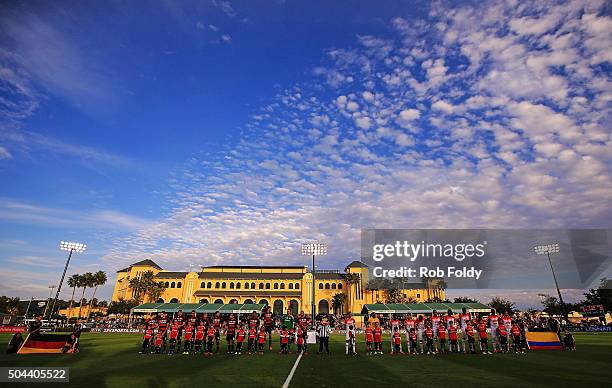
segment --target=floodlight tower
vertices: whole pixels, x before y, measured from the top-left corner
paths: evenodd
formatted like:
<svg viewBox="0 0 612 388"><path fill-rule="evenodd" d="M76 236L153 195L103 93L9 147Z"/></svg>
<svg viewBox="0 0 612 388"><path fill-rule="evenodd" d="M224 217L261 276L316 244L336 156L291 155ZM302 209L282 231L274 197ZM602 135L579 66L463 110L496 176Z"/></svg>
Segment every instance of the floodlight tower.
<svg viewBox="0 0 612 388"><path fill-rule="evenodd" d="M316 279L315 270L315 256L322 256L327 254L327 244L323 243L316 242L312 243L303 243L301 246L301 251L302 255L307 256L312 256L312 306L311 304L312 322L314 326L316 318L315 305L315 277Z"/></svg>
<svg viewBox="0 0 612 388"><path fill-rule="evenodd" d="M554 269L552 263L550 256L551 253L560 253L559 243L550 243L552 244L534 246L534 250L537 255L542 255L546 254L548 258L551 270L556 287L564 318L569 323L567 315L567 312L564 301L562 297Z"/></svg>
<svg viewBox="0 0 612 388"><path fill-rule="evenodd" d="M80 253L84 252L87 246L84 244L76 242L60 241L60 250L65 251L70 251L61 277L53 303L49 317L51 319L57 300L58 300L61 289L69 264L73 252Z"/></svg>

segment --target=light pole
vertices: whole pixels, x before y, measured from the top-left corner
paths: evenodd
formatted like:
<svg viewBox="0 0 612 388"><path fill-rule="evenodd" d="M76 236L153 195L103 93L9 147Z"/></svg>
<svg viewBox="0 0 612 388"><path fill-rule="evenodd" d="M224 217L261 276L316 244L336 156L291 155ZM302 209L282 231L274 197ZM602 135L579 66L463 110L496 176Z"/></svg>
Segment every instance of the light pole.
<svg viewBox="0 0 612 388"><path fill-rule="evenodd" d="M73 252L81 253L86 250L86 245L78 242L74 242L60 241L60 250L65 251L69 251L69 253L57 290L53 303L49 317L51 319L57 300L58 300L61 289L69 264Z"/></svg>
<svg viewBox="0 0 612 388"><path fill-rule="evenodd" d="M552 263L550 256L551 253L560 253L559 243L551 243L553 244L535 246L534 248L535 254L542 255L546 254L548 258L549 263L557 291L562 310L562 313L564 317L566 322L569 323L566 309L564 301L562 297L554 269Z"/></svg>
<svg viewBox="0 0 612 388"><path fill-rule="evenodd" d="M49 285L48 287L50 290L49 296L46 303L45 309L43 315L43 317L45 317L48 310L49 306L51 303L52 291L57 287L54 285Z"/></svg>
<svg viewBox="0 0 612 388"><path fill-rule="evenodd" d="M316 318L315 295L315 290L316 286L315 281L316 277L315 272L315 256L322 256L327 254L327 244L323 243L313 242L315 243L303 243L301 246L301 251L302 255L307 256L312 256L312 302L311 306L312 320L314 326Z"/></svg>

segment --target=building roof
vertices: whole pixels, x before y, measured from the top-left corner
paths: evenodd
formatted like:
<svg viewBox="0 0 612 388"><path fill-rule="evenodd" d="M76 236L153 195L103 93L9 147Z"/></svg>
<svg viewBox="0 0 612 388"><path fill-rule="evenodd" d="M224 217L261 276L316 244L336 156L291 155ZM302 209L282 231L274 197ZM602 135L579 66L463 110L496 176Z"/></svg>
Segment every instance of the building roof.
<svg viewBox="0 0 612 388"><path fill-rule="evenodd" d="M194 293L195 296L200 297L204 297L208 296L211 297L224 296L228 297L235 296L243 296L248 297L250 296L259 298L260 297L271 298L288 296L301 297L301 291L281 290L275 290L274 292L270 292L270 290L245 290L241 291L231 290L225 290L213 291L203 290L199 290Z"/></svg>
<svg viewBox="0 0 612 388"><path fill-rule="evenodd" d="M345 267L347 268L368 268L368 266L363 263L359 261L356 260L350 263L350 264Z"/></svg>
<svg viewBox="0 0 612 388"><path fill-rule="evenodd" d="M162 270L162 268L150 259L146 259L141 261L140 261L131 265L130 267L137 266L151 266L156 268L160 270Z"/></svg>
<svg viewBox="0 0 612 388"><path fill-rule="evenodd" d="M302 266L286 266L280 265L276 266L258 265L217 265L213 266L207 266L202 268L230 268L234 269L243 268L253 269L264 268L277 268L298 269L302 269L304 268L303 264Z"/></svg>
<svg viewBox="0 0 612 388"><path fill-rule="evenodd" d="M117 271L117 273L126 272L128 272L130 267L128 267Z"/></svg>
<svg viewBox="0 0 612 388"><path fill-rule="evenodd" d="M163 271L156 274L155 277L156 278L172 279L177 278L185 278L188 273L188 272L165 271Z"/></svg>
<svg viewBox="0 0 612 388"><path fill-rule="evenodd" d="M315 273L315 279L316 281L321 280L342 280L343 278L341 273L334 273L326 272L324 273Z"/></svg>
<svg viewBox="0 0 612 388"><path fill-rule="evenodd" d="M248 272L202 272L198 275L200 279L240 279L267 280L271 279L290 280L294 279L297 280L302 279L304 274L300 273L282 273Z"/></svg>

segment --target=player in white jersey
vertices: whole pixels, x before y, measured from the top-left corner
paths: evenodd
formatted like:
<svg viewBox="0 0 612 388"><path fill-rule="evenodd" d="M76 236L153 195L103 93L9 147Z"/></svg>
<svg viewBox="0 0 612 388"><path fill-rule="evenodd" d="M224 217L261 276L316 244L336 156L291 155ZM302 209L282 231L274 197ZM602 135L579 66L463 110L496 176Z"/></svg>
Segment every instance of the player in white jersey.
<svg viewBox="0 0 612 388"><path fill-rule="evenodd" d="M413 351L417 352L416 351L416 349L412 349L411 347L410 334L411 329L415 329L416 331L416 324L417 322L413 319L412 314L407 314L407 315L404 321L404 328L406 332L407 345L409 354Z"/></svg>
<svg viewBox="0 0 612 388"><path fill-rule="evenodd" d="M493 351L496 354L499 342L499 341L497 337L497 329L499 326L500 322L500 318L496 313L495 309L491 309L491 314L488 318L489 326L491 330L491 334Z"/></svg>
<svg viewBox="0 0 612 388"><path fill-rule="evenodd" d="M416 324L416 328L418 341L420 348L420 353L424 353L424 343L425 337L424 339L425 327L425 320L421 314L417 319Z"/></svg>
<svg viewBox="0 0 612 388"><path fill-rule="evenodd" d="M400 325L401 323L399 319L394 315L392 315L392 318L390 322L391 334L391 353L394 353L393 338L393 333L395 333L397 327L397 331L399 332ZM401 343L400 346L400 351L402 351L401 347Z"/></svg>
<svg viewBox="0 0 612 388"><path fill-rule="evenodd" d="M352 354L355 354L355 324L355 320L349 312L344 320L345 328L345 333L346 343L345 347L347 356L349 353L349 349L352 347ZM352 327L352 329L349 328ZM352 345L351 344L352 341Z"/></svg>
<svg viewBox="0 0 612 388"><path fill-rule="evenodd" d="M461 340L462 351L467 354L467 343L468 339L467 330L468 323L470 323L471 317L466 308L464 308L466 307L462 308L462 312L459 317L459 321L460 325L462 341Z"/></svg>
<svg viewBox="0 0 612 388"><path fill-rule="evenodd" d="M437 310L432 310L432 315L430 319L431 320L431 324L434 335L434 348L437 354L438 350L437 344L435 340L438 336L438 327L440 323L441 317L437 315Z"/></svg>
<svg viewBox="0 0 612 388"><path fill-rule="evenodd" d="M512 326L512 319L507 312L502 315L501 319L501 323L505 326L507 335L507 338L506 343L508 344L510 343L510 339Z"/></svg>

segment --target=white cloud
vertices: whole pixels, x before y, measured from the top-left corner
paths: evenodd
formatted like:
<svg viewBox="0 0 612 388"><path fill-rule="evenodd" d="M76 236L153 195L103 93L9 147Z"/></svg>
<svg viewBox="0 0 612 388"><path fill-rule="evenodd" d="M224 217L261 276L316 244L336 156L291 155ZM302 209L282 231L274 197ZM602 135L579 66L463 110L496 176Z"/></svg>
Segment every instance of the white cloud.
<svg viewBox="0 0 612 388"><path fill-rule="evenodd" d="M453 113L454 107L453 105L447 102L442 100L439 100L434 102L431 106L433 110L437 110L449 114Z"/></svg>
<svg viewBox="0 0 612 388"><path fill-rule="evenodd" d="M401 126L405 128L408 128L412 123L412 122L420 117L420 113L419 110L410 108L411 109L405 109L400 112L396 121Z"/></svg>
<svg viewBox="0 0 612 388"><path fill-rule="evenodd" d="M5 159L11 159L12 157L12 155L5 147L1 146L0 147L0 160Z"/></svg>
<svg viewBox="0 0 612 388"><path fill-rule="evenodd" d="M359 117L355 119L355 123L359 128L367 130L368 129L372 126L372 123L370 118L368 117Z"/></svg>

